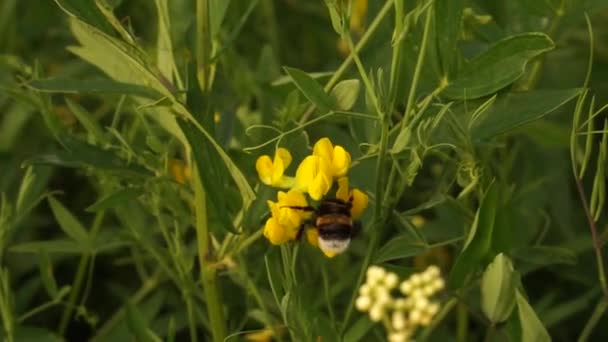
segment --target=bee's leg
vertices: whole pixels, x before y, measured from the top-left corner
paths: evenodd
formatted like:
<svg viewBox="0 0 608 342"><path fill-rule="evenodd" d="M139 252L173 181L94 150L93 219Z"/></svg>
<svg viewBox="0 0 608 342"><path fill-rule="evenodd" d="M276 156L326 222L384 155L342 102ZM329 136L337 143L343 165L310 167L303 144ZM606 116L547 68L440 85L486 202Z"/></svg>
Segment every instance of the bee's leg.
<svg viewBox="0 0 608 342"><path fill-rule="evenodd" d="M305 229L306 229L309 227L313 227L313 221L311 220L307 220L303 222L299 228L298 233L297 231L296 239L297 241L301 240L301 238Z"/></svg>
<svg viewBox="0 0 608 342"><path fill-rule="evenodd" d="M353 238L357 237L360 232L362 229L362 225L361 221L357 221L359 220L353 222L351 237Z"/></svg>

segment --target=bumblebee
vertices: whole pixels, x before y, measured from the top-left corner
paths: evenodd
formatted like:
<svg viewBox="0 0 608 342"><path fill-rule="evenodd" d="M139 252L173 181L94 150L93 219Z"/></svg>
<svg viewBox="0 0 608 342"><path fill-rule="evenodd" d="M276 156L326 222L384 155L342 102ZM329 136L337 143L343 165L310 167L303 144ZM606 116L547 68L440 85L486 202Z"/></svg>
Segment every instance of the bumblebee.
<svg viewBox="0 0 608 342"><path fill-rule="evenodd" d="M349 201L333 198L323 200L317 208L310 206L303 207L291 206L287 208L306 211L313 212L312 218L304 223L300 229L297 238L301 237L302 233L306 227L315 227L318 231L318 247L326 253L339 254L345 251L348 247L352 238L356 237L359 233L361 229L361 222L352 219L351 213L353 197Z"/></svg>

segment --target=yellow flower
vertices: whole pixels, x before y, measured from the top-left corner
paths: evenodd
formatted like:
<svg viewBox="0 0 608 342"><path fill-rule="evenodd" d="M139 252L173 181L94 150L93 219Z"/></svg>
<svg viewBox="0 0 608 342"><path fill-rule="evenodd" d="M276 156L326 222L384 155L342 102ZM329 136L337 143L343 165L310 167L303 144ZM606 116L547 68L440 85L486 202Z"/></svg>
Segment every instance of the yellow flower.
<svg viewBox="0 0 608 342"><path fill-rule="evenodd" d="M273 244L278 245L283 244L289 241L287 230L285 227L279 224L277 219L271 216L266 222L263 233L266 238Z"/></svg>
<svg viewBox="0 0 608 342"><path fill-rule="evenodd" d="M319 200L328 192L332 185L333 181L331 170L331 166L327 159L316 155L312 155L305 158L299 166L296 172L295 180L297 188L305 192L309 193L310 197L315 200Z"/></svg>
<svg viewBox="0 0 608 342"><path fill-rule="evenodd" d="M268 155L264 155L258 158L256 162L256 169L261 180L266 185L284 188L287 188L293 185L293 178L284 176L284 172L290 164L292 160L292 156L288 150L284 148L278 148L275 153L274 159L271 159Z"/></svg>
<svg viewBox="0 0 608 342"><path fill-rule="evenodd" d="M170 159L168 163L168 167L170 174L174 177L175 181L181 184L184 184L190 179L191 175L189 166L183 161L179 159Z"/></svg>
<svg viewBox="0 0 608 342"><path fill-rule="evenodd" d="M260 342L268 342L272 341L273 334L273 330L266 328L268 329L265 329L245 334L245 338L247 341Z"/></svg>
<svg viewBox="0 0 608 342"><path fill-rule="evenodd" d="M368 0L353 0L353 7L350 19L350 29L355 32L359 34L363 33L364 27L363 23L367 13Z"/></svg>
<svg viewBox="0 0 608 342"><path fill-rule="evenodd" d="M312 245L316 247L318 246L318 235L319 237L318 229L313 227L314 228L309 228L306 232L307 237L307 241Z"/></svg>
<svg viewBox="0 0 608 342"><path fill-rule="evenodd" d="M352 201L351 215L354 220L360 218L363 212L368 205L369 200L367 195L363 192L358 189L349 190L349 183L347 177L342 177L338 179L338 189L336 193L336 198L340 199L344 201Z"/></svg>
<svg viewBox="0 0 608 342"><path fill-rule="evenodd" d="M276 245L283 244L296 238L304 220L308 219L312 214L311 212L298 209L293 209L289 207L304 207L308 206L305 196L299 191L292 189L286 193L281 191L278 194L278 202L268 201L268 205L271 211L271 218L268 219L264 228L264 236L272 243Z"/></svg>
<svg viewBox="0 0 608 342"><path fill-rule="evenodd" d="M351 156L343 147L338 145L334 146L329 139L325 137L316 142L313 148L313 155L325 158L331 166L331 172L332 176L338 178L346 175L351 163Z"/></svg>

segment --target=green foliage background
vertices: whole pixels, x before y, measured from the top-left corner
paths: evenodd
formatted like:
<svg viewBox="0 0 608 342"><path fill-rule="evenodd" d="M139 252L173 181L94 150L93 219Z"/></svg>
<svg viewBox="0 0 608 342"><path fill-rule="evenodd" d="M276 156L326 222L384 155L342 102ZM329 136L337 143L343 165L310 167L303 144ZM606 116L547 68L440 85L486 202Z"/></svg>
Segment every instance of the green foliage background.
<svg viewBox="0 0 608 342"><path fill-rule="evenodd" d="M539 341L606 340L608 295L602 249L608 237L604 207L608 140L605 113L608 65L607 27L608 5L604 0L486 1L469 0L369 1L365 12L350 13L349 1L260 0L246 1L209 0L99 1L60 0L39 2L5 0L0 3L0 289L1 338L6 341L241 340L250 332L270 328L277 340L328 341L386 340L383 328L352 308L366 267L377 263L404 277L432 263L440 266L449 284L438 319L416 337L421 341ZM261 234L267 199L274 199L277 191L259 183L254 160L279 146L288 148L299 162L315 142L326 135L353 154L350 182L371 196L362 234L345 254L329 260L307 243L271 247ZM362 16L366 30L349 30L350 14ZM190 179L180 183L175 168L192 170ZM422 217L426 223L419 229L412 223Z"/></svg>

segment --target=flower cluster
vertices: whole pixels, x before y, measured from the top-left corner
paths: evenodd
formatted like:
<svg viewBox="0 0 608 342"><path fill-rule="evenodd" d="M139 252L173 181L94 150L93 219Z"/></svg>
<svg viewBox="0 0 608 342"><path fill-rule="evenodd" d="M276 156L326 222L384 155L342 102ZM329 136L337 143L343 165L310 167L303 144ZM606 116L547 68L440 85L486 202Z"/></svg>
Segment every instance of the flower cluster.
<svg viewBox="0 0 608 342"><path fill-rule="evenodd" d="M351 215L353 219L359 218L368 204L368 198L365 193L357 189L349 189L348 173L351 163L351 155L341 146L335 145L327 138L322 138L315 143L312 154L306 157L298 166L295 173L295 177L287 176L285 172L293 160L291 154L286 148L278 148L272 158L266 154L256 160L256 168L261 182L267 185L288 190L287 192L279 191L277 201L267 201L272 216L265 222L264 235L271 243L276 245L283 244L298 238L302 225L309 221L312 215L311 210L301 210L309 207L306 194L314 201L322 201L332 188L337 188L336 198L352 203ZM318 247L318 233L315 227L311 227L307 232L308 241ZM327 256L331 257L335 255L324 251Z"/></svg>
<svg viewBox="0 0 608 342"><path fill-rule="evenodd" d="M397 275L378 266L371 266L367 271L367 281L359 288L359 296L355 303L358 310L368 313L371 320L377 322L382 321L388 333L388 342L401 342L410 341L419 326L428 326L439 310L439 302L431 301L431 297L444 288L445 284L440 275L440 269L436 266L430 266L423 272L414 274L400 283ZM396 297L390 294L398 289L402 296Z"/></svg>

